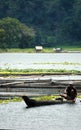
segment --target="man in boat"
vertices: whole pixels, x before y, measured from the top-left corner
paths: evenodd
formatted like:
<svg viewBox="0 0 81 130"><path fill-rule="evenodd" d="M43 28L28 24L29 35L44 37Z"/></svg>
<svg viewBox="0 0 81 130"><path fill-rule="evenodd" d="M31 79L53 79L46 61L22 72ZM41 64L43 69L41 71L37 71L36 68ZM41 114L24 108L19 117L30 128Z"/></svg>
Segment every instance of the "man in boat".
<svg viewBox="0 0 81 130"><path fill-rule="evenodd" d="M63 98L65 98L67 100L71 101L71 102L75 102L75 100L77 95L77 92L75 88L73 87L73 84L71 83L69 84L69 86L65 89L65 92L63 94L60 94L60 95L62 98L57 98L55 100L58 100L58 101L36 101L37 100L29 99L27 96L22 96L23 99L23 98L28 107L42 106L41 105L52 105L52 104L57 104L57 103L59 104L59 103L63 103ZM60 101L60 102L59 101Z"/></svg>
<svg viewBox="0 0 81 130"><path fill-rule="evenodd" d="M74 87L72 82L70 82L68 86L65 90L63 94L61 94L59 95L67 100L70 100L74 102L75 102L77 95L77 91L75 87Z"/></svg>

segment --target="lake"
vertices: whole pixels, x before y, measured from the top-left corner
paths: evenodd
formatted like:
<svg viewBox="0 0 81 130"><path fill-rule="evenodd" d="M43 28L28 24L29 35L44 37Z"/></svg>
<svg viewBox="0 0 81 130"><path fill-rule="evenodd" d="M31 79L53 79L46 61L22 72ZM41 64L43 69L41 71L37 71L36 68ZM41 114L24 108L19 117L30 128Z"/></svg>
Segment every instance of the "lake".
<svg viewBox="0 0 81 130"><path fill-rule="evenodd" d="M81 104L80 99L77 99L76 103L74 104L60 104L48 106L44 106L32 108L26 108L26 106L24 102L13 102L6 104L1 104L0 107L0 129L21 130L81 130Z"/></svg>
<svg viewBox="0 0 81 130"><path fill-rule="evenodd" d="M67 130L81 130L81 120L80 122L81 116L81 104L80 99L77 99L76 103L74 104L59 104L55 105L38 107L32 108L27 109L25 104L22 100L22 102L11 102L7 104L0 104L0 129L24 130ZM20 69L30 69L28 68L37 69L68 69L81 70L81 53L35 53L31 54L27 53L0 53L0 68L8 68L15 69L13 68ZM58 80L60 80L64 78L66 80L68 80L68 78L71 80L77 79L81 79L81 76L72 76L72 78L69 74L69 76L62 76L58 77ZM51 76L52 80L53 80L57 79L57 76ZM48 76L46 77L40 77L42 78L49 79L50 77Z"/></svg>
<svg viewBox="0 0 81 130"><path fill-rule="evenodd" d="M1 68L5 69L3 68L18 69L59 69L74 70L81 70L81 53L0 53L0 68L3 69Z"/></svg>

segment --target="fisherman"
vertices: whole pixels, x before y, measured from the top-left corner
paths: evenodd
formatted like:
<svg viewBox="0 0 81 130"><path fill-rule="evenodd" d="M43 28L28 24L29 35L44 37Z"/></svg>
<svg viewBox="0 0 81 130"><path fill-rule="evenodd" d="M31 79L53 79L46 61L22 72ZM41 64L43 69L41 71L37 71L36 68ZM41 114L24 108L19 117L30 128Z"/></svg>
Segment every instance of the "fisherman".
<svg viewBox="0 0 81 130"><path fill-rule="evenodd" d="M67 100L70 100L75 102L77 95L77 91L75 87L74 87L72 82L70 82L69 85L65 90L63 94L61 94L59 95Z"/></svg>

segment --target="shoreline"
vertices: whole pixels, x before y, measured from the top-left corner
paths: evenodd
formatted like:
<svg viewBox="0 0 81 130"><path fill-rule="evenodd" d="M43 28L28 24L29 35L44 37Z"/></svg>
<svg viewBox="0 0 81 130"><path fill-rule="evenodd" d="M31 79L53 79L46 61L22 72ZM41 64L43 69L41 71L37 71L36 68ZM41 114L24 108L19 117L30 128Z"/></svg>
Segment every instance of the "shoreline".
<svg viewBox="0 0 81 130"><path fill-rule="evenodd" d="M44 48L40 51L36 51L35 47L33 48L26 48L22 49L18 48L10 48L0 49L0 53L81 53L81 47L79 46L60 46L56 47L42 47ZM60 51L59 51L55 49L60 49Z"/></svg>

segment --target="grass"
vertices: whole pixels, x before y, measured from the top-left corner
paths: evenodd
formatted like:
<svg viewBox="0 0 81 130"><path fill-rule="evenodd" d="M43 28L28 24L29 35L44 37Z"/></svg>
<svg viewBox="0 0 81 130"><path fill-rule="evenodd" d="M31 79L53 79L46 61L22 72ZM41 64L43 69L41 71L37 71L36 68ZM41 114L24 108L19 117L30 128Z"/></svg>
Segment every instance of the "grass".
<svg viewBox="0 0 81 130"><path fill-rule="evenodd" d="M38 101L40 100L43 101L48 101L49 99L49 101L54 99L60 96L55 95L52 95L48 96L42 96L34 98L32 98Z"/></svg>
<svg viewBox="0 0 81 130"><path fill-rule="evenodd" d="M63 50L72 51L81 51L81 46L63 46Z"/></svg>
<svg viewBox="0 0 81 130"><path fill-rule="evenodd" d="M49 95L51 96L47 96L33 97L32 99L39 101L41 100L42 101L48 101L56 99L54 98L59 98L61 96L55 95ZM8 100L4 99L6 100L0 100L0 104L8 104L10 102L21 102L23 99L19 97L15 97L11 99L6 99ZM77 98L81 99L81 95L78 95Z"/></svg>
<svg viewBox="0 0 81 130"><path fill-rule="evenodd" d="M0 100L0 104L6 104L10 102L21 102L23 99L19 97L15 97L13 98L2 100ZM45 96L35 97L31 98L38 101L39 100L45 101L43 100L51 100L56 98L57 97L59 96L51 95L49 96Z"/></svg>
<svg viewBox="0 0 81 130"><path fill-rule="evenodd" d="M20 75L18 74L23 75L21 74L25 75L34 74L32 75L39 74L81 74L81 71L76 70L72 70L58 69L60 70L56 69L12 69L6 68L8 69L0 69L0 74L3 75Z"/></svg>
<svg viewBox="0 0 81 130"><path fill-rule="evenodd" d="M78 95L78 98L81 98L81 95Z"/></svg>
<svg viewBox="0 0 81 130"><path fill-rule="evenodd" d="M0 53L5 53L3 52L10 53L34 53L35 51L35 49L33 48L27 48L23 49L17 48L12 48L4 50L0 49Z"/></svg>
<svg viewBox="0 0 81 130"><path fill-rule="evenodd" d="M46 96L34 97L32 99L39 101L39 100L44 101L48 101L49 99L49 101L54 99L60 96L54 95L49 95L51 96ZM2 100L0 100L0 104L8 104L10 102L21 102L23 99L19 97L15 97L13 98Z"/></svg>
<svg viewBox="0 0 81 130"><path fill-rule="evenodd" d="M22 100L23 99L19 97L15 97L13 98L1 100L0 98L0 104L6 104L10 102L21 102Z"/></svg>
<svg viewBox="0 0 81 130"><path fill-rule="evenodd" d="M3 52L10 53L35 53L36 52L35 48L27 48L23 49L17 48L13 48L9 49L0 49L0 53L5 53ZM54 48L49 48L51 47L47 48L42 48L44 49L40 52L45 53L50 53L54 52L53 49Z"/></svg>
<svg viewBox="0 0 81 130"><path fill-rule="evenodd" d="M26 48L22 49L18 48L9 48L5 49L0 49L0 53L6 53L4 52L9 53L35 53L36 52L35 48ZM63 51L66 51L64 50L69 51L81 51L81 47L79 46L59 46L55 48L62 48ZM40 52L45 53L53 53L54 52L53 49L54 48L56 47L44 47L42 51Z"/></svg>
<svg viewBox="0 0 81 130"><path fill-rule="evenodd" d="M35 64L54 64L67 65L81 65L81 63L77 63L67 62L46 62L40 63L42 62L38 63L32 63Z"/></svg>

